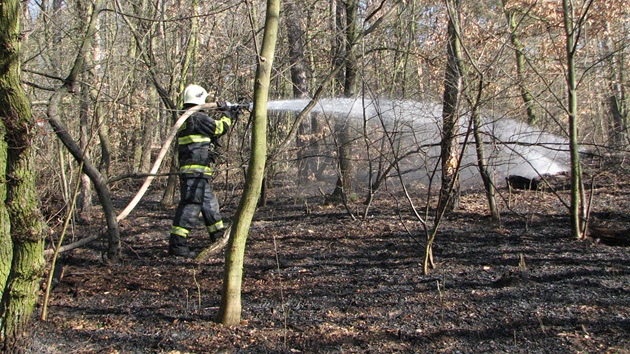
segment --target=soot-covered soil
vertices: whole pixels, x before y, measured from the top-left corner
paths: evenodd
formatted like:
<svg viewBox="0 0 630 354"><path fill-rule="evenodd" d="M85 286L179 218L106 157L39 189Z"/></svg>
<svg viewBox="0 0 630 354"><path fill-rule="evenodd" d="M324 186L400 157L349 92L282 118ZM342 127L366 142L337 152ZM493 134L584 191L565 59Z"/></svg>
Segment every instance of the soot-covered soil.
<svg viewBox="0 0 630 354"><path fill-rule="evenodd" d="M551 193L525 191L514 193L499 225L487 217L482 194L464 194L461 209L447 218L440 228L435 247L436 268L427 276L422 271L424 236L405 199L383 196L372 207L367 220L352 220L342 206L326 206L317 198L297 203L294 199L273 198L274 203L258 210L248 239L242 293L242 323L230 329L213 322L220 302L223 254L216 255L205 264L167 257L167 238L173 210L159 206L157 192L147 197L141 207L120 224L124 239L122 264L107 266L101 262L102 245L97 242L65 255L64 277L52 293L47 321L34 320L32 352L51 353L630 353L630 255L626 246L607 245L595 239L577 241L570 238L568 213ZM628 193L618 185L602 188L594 198L593 223L612 231L629 228ZM200 227L191 238L194 247L203 247L207 240ZM234 209L227 204L225 214L230 216ZM350 206L355 211L365 206L359 204ZM81 231L88 234L100 225Z"/></svg>

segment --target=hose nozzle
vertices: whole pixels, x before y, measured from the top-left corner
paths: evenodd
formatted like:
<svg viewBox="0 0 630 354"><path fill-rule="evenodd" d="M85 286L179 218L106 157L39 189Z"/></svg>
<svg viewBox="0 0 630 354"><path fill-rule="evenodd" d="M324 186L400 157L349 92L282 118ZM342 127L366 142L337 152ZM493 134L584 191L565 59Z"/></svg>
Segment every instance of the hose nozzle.
<svg viewBox="0 0 630 354"><path fill-rule="evenodd" d="M245 103L237 104L238 108L245 110L252 111L253 109L253 102L249 102L251 103Z"/></svg>
<svg viewBox="0 0 630 354"><path fill-rule="evenodd" d="M225 103L227 107L227 108L233 110L237 110L239 109L251 111L253 108L253 102L251 103L231 103L227 102Z"/></svg>

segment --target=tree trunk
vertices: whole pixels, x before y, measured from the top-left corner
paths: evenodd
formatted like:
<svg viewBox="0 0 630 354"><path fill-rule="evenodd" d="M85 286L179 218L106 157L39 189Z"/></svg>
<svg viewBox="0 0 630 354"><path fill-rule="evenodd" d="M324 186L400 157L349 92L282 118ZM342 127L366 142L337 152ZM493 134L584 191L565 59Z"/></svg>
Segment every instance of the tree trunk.
<svg viewBox="0 0 630 354"><path fill-rule="evenodd" d="M459 167L458 133L459 127L459 107L462 95L463 77L461 46L459 35L459 16L461 0L448 0L447 5L448 16L447 31L448 35L447 42L447 60L445 72L443 100L441 153L440 157L441 165L441 183L438 202L433 229L427 235L423 265L423 273L428 274L430 268L434 267L433 245L437 233L437 229L444 215L452 211L458 207L460 190L458 177Z"/></svg>
<svg viewBox="0 0 630 354"><path fill-rule="evenodd" d="M7 193L7 185L4 181L0 181L0 299L2 299L2 295L4 291L4 286L11 270L11 264L13 252L13 246L11 238L10 220L7 208L5 204ZM5 139L6 133L6 129L2 120L0 120L0 176L6 176L8 147Z"/></svg>
<svg viewBox="0 0 630 354"><path fill-rule="evenodd" d="M492 172L488 169L485 146L485 141L484 136L481 130L482 122L480 115L480 111L484 87L484 74L476 63L471 63L478 76L478 83L476 93L476 97L474 101L467 95L469 105L471 109L472 129L477 157L477 164L484 186L486 196L491 214L493 220L500 221L500 214L498 206L496 202L496 187ZM464 86L468 86L465 79L467 76L464 72Z"/></svg>
<svg viewBox="0 0 630 354"><path fill-rule="evenodd" d="M96 116L99 118L98 131L101 153L101 157L98 168L99 172L104 176L109 176L109 168L111 161L111 142L109 136L109 127L105 123L101 121L102 117L100 105L95 108L97 111Z"/></svg>
<svg viewBox="0 0 630 354"><path fill-rule="evenodd" d="M614 149L619 149L623 150L628 144L627 123L627 113L623 107L623 99L620 99L614 94L609 97L608 103L610 119L609 120L609 137L608 146ZM623 94L619 96L623 97ZM621 85L623 91L623 86Z"/></svg>
<svg viewBox="0 0 630 354"><path fill-rule="evenodd" d="M534 101L530 92L525 86L527 82L525 75L526 58L523 51L524 47L520 40L518 35L516 32L518 25L515 15L515 11L508 10L507 5L507 0L502 0L502 7L508 23L508 27L510 34L510 42L514 48L517 76L519 88L524 105L525 105L529 125L534 125L539 121L534 109Z"/></svg>
<svg viewBox="0 0 630 354"><path fill-rule="evenodd" d="M475 140L475 145L477 156L477 163L484 186L486 196L491 214L493 220L500 220L500 215L496 200L496 190L495 183L490 172L487 168L483 136L480 130L481 128L481 121L477 105L476 104L471 114L471 119L473 119L473 133Z"/></svg>
<svg viewBox="0 0 630 354"><path fill-rule="evenodd" d="M149 105L146 111L142 113L142 121L141 123L143 128L142 139L142 149L139 170L144 173L150 170L152 165L152 147L156 124L155 117L156 117L155 110L152 109L153 106ZM157 96L156 98L153 90L149 90L147 94L149 98L149 102L157 102Z"/></svg>
<svg viewBox="0 0 630 354"><path fill-rule="evenodd" d="M355 49L356 43L358 36L357 30L358 4L356 0L344 0L346 21L345 28L345 37L346 53L345 64L346 62L344 85L344 97L353 97L356 93L356 85L358 77L358 68L357 57Z"/></svg>
<svg viewBox="0 0 630 354"><path fill-rule="evenodd" d="M285 15L287 26L287 37L289 45L289 58L291 65L291 78L293 89L293 97L297 99L309 97L309 87L307 79L309 70L305 56L304 32L301 21L304 17L299 4L297 1L290 1L285 4ZM312 156L316 155L317 145L313 138L314 134L314 129L313 122L316 118L315 114L311 113L312 119L302 119L299 124L299 129L296 138L296 145L298 149L297 159L298 163L298 180L301 182L306 181L311 174L316 170L313 165L314 158Z"/></svg>
<svg viewBox="0 0 630 354"><path fill-rule="evenodd" d="M73 156L78 163L83 163L83 171L91 180L95 188L105 215L108 229L108 260L112 262L118 262L120 255L120 232L109 188L107 184L106 180L88 158L84 156L83 152L72 138L63 125L57 118L57 109L64 94L63 87L51 97L48 112L48 119L56 134Z"/></svg>
<svg viewBox="0 0 630 354"><path fill-rule="evenodd" d="M268 0L264 36L255 79L252 136L252 148L250 161L248 167L243 195L236 213L231 231L231 235L226 252L222 297L218 315L218 321L225 325L231 326L239 324L241 320L241 292L244 256L247 237L259 197L264 174L267 149L266 145L267 119L267 109L271 71L277 39L280 5L280 0Z"/></svg>
<svg viewBox="0 0 630 354"><path fill-rule="evenodd" d="M190 37L188 41L187 46L181 61L180 81L178 87L178 92L182 93L187 85L187 79L189 76L194 77L196 70L194 57L195 58L198 51L199 43L198 35L199 31L199 22L197 17L199 0L193 0L191 4L193 11L193 15L190 20ZM170 206L175 204L177 195L177 188L179 181L177 173L179 169L178 165L177 142L175 141L172 146L170 159L169 170L171 174L168 178L164 193L160 202L161 206ZM172 114L173 123L178 119L177 114ZM183 100L178 102L177 107L183 106ZM167 107L169 102L164 102ZM179 95L180 99L182 95Z"/></svg>
<svg viewBox="0 0 630 354"><path fill-rule="evenodd" d="M338 166L339 173L335 188L331 197L335 200L339 200L345 203L347 199L352 193L352 183L354 178L354 174L352 160L352 150L351 119L342 120L337 118L335 126ZM344 23L343 28L345 49L344 50L345 70L343 78L344 92L344 97L354 97L355 95L358 68L357 59L354 48L356 44L357 34L357 2L353 0L343 2L344 8L340 13L338 10L338 17L345 17L345 24L340 18L337 23Z"/></svg>
<svg viewBox="0 0 630 354"><path fill-rule="evenodd" d="M80 136L79 138L80 148L89 159L89 143L91 131L90 132L89 115L89 104L90 100L89 87L86 83L81 83L81 101L79 114L80 122ZM83 173L80 180L81 185L80 192L77 202L77 208L80 219L89 220L92 209L92 186L89 177Z"/></svg>
<svg viewBox="0 0 630 354"><path fill-rule="evenodd" d="M459 168L458 140L459 118L459 106L461 101L462 81L462 57L460 43L457 36L459 23L458 18L459 14L460 0L451 0L449 4L448 38L447 47L447 60L444 83L443 108L442 116L443 120L441 147L441 166L442 174L438 213L447 213L457 209L459 202L459 183L457 175Z"/></svg>
<svg viewBox="0 0 630 354"><path fill-rule="evenodd" d="M625 53L625 48L615 43L610 36L602 40L602 46L605 52L602 55L605 59L606 66L608 71L608 85L611 93L608 99L609 116L608 125L608 146L614 149L624 149L628 144L628 112L626 88L628 86L626 80L626 67L624 59ZM607 21L606 26L607 31L611 31L609 23ZM625 34L630 34L627 29Z"/></svg>
<svg viewBox="0 0 630 354"><path fill-rule="evenodd" d="M0 275L0 290L2 294L0 305L0 351L9 353L22 351L27 345L31 316L37 299L40 281L44 270L43 250L46 225L40 210L36 189L35 172L32 147L34 124L28 100L20 82L20 2L16 0L3 1L0 19L0 116L3 141L0 145L0 168L3 172L0 178L2 202L0 202L0 212L2 216L0 228L0 253L2 257ZM10 269L7 274L7 267L10 262ZM7 240L10 231L10 240Z"/></svg>
<svg viewBox="0 0 630 354"><path fill-rule="evenodd" d="M567 84L567 108L569 128L570 161L571 175L571 199L570 208L571 230L573 236L577 239L583 239L583 230L582 223L584 216L581 194L581 171L579 155L578 130L577 84L575 60L578 36L574 26L574 11L571 0L563 0L563 5L564 27L566 36Z"/></svg>
<svg viewBox="0 0 630 354"><path fill-rule="evenodd" d="M331 196L333 200L338 201L347 202L349 196L352 192L352 180L353 176L351 159L352 149L351 151L350 119L341 120L341 118L336 118L335 130L336 136L338 178L333 192Z"/></svg>
<svg viewBox="0 0 630 354"><path fill-rule="evenodd" d="M296 1L288 1L285 6L285 17L287 25L287 37L289 44L289 53L291 78L293 89L293 98L305 98L309 96L309 87L307 79L309 70L305 56L304 32L301 23L303 16L300 6Z"/></svg>
<svg viewBox="0 0 630 354"><path fill-rule="evenodd" d="M48 108L48 120L56 134L73 156L78 163L83 163L83 172L90 177L99 198L106 219L108 230L108 260L111 262L118 262L120 255L120 231L113 205L109 188L106 182L106 179L85 155L83 150L79 147L58 118L58 109L64 96L73 90L74 85L76 84L79 73L84 70L85 60L85 53L91 48L97 26L98 15L104 4L104 0L99 0L92 6L90 17L83 40L81 43L81 47L69 74L65 79L63 85L51 96Z"/></svg>

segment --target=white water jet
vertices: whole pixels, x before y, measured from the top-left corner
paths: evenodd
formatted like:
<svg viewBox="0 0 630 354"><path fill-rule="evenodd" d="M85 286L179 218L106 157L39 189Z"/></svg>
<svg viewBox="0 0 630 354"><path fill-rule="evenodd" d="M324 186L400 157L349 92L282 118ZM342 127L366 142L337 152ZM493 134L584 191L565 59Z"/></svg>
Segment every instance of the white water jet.
<svg viewBox="0 0 630 354"><path fill-rule="evenodd" d="M432 170L436 168L436 164L440 151L439 145L442 115L442 104L426 103L407 100L402 101L379 99L375 100L346 98L320 99L311 111L336 119L343 119L350 123L358 136L364 132L364 122L369 127L368 134L381 135L386 132L391 136L395 135L400 154L420 148L420 152L413 154L401 161L402 170L413 171L404 177L425 181ZM531 178L544 174L556 174L568 170L568 140L539 130L526 124L505 117L492 119L488 114L482 118L482 131L484 135L486 156L488 165L498 181L509 175L518 175ZM462 182L470 181L477 186L479 181L473 137L471 133L462 164L461 176ZM268 107L269 111L302 111L311 100L305 99L270 101ZM470 116L461 118L460 142L464 143L464 137L468 129Z"/></svg>

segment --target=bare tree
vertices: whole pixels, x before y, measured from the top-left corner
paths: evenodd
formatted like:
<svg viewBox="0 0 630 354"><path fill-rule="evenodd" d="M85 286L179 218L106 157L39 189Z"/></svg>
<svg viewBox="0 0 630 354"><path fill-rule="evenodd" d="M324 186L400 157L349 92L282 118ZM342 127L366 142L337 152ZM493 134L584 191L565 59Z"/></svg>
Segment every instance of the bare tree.
<svg viewBox="0 0 630 354"><path fill-rule="evenodd" d="M526 111L529 125L534 125L537 123L538 119L535 109L535 103L531 93L527 88L528 83L525 76L526 65L525 48L521 42L520 37L517 31L520 23L518 15L520 13L506 0L502 0L503 11L507 20L510 39L515 54L516 70L519 88Z"/></svg>
<svg viewBox="0 0 630 354"><path fill-rule="evenodd" d="M311 70L308 66L305 50L305 37L306 33L303 29L303 23L304 16L302 6L298 1L290 1L285 4L285 15L287 27L287 38L289 49L289 53L291 80L293 87L293 97L305 99L309 97L309 82L308 80ZM303 119L299 124L299 131L296 138L296 143L298 150L297 162L298 164L298 178L302 181L308 178L310 174L315 173L317 166L313 162L318 151L317 146L317 142L314 138L317 134L319 124L317 115L312 115L310 119Z"/></svg>
<svg viewBox="0 0 630 354"><path fill-rule="evenodd" d="M607 74L608 88L610 92L608 99L609 115L610 117L608 126L609 146L614 149L625 149L629 142L628 137L629 122L628 121L629 109L627 89L628 85L627 70L627 65L624 59L629 56L627 43L624 41L615 41L612 35L613 31L611 27L611 23L607 21L605 25L607 30L611 35L601 39L603 52L602 55L603 58L602 63L606 66L604 70ZM630 32L626 25L621 31L621 38L627 38Z"/></svg>
<svg viewBox="0 0 630 354"><path fill-rule="evenodd" d="M442 174L438 210L438 214L447 213L457 208L459 203L459 183L457 175L459 170L459 154L458 141L460 110L463 86L463 75L461 45L457 35L458 31L461 0L447 1L448 19L448 25L447 60L444 81L443 109L442 118L441 165Z"/></svg>
<svg viewBox="0 0 630 354"><path fill-rule="evenodd" d="M64 97L68 94L72 92L77 80L78 76L84 68L85 60L85 53L90 50L96 27L98 16L104 4L104 0L97 1L91 11L90 18L82 44L78 54L68 76L64 79L63 83L55 92L51 97L48 109L48 119L56 134L77 161L82 164L84 173L89 176L97 192L102 207L104 212L107 224L108 244L108 259L113 262L118 262L120 255L120 232L114 209L110 190L105 178L91 162L79 145L77 144L59 118L59 108Z"/></svg>
<svg viewBox="0 0 630 354"><path fill-rule="evenodd" d="M343 95L346 97L354 97L356 94L356 84L358 77L358 68L357 57L355 48L358 35L357 31L358 11L358 3L354 0L347 1L338 1L342 6L337 5L336 20L338 30L344 34L339 36L341 39L337 49L338 53L336 57L343 62L346 69L342 71ZM354 171L352 161L352 152L353 138L351 133L352 129L352 120L338 117L335 122L335 133L337 150L338 176L335 188L331 195L332 198L346 203L348 197L352 192L352 183L354 179Z"/></svg>
<svg viewBox="0 0 630 354"><path fill-rule="evenodd" d="M576 57L583 22L593 1L587 0L582 4L581 12L577 18L574 0L563 0L562 4L564 23L564 27L566 38L566 58L567 110L569 129L571 168L571 203L570 210L572 235L577 239L582 239L584 235L585 208L582 193L583 189L579 150L578 133L578 109L576 63Z"/></svg>
<svg viewBox="0 0 630 354"><path fill-rule="evenodd" d="M230 326L239 324L241 319L241 292L244 256L247 237L253 216L260 194L265 165L267 146L266 136L267 128L267 105L269 94L269 86L278 32L278 26L280 11L280 0L268 0L267 5L264 35L259 58L254 91L254 124L252 128L252 151L243 194L231 230L231 235L226 253L222 295L218 318L219 323Z"/></svg>

